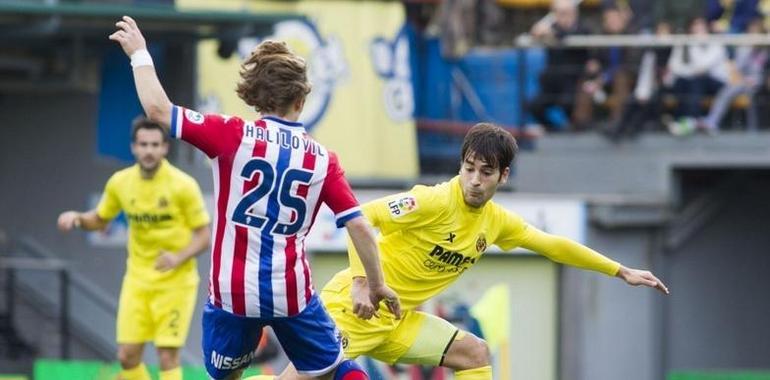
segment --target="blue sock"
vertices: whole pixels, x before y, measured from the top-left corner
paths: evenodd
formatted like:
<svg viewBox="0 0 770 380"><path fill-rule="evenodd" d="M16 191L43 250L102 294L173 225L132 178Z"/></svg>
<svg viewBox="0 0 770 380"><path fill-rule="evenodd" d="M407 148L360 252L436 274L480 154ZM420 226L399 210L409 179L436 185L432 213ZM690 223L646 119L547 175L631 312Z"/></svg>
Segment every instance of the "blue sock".
<svg viewBox="0 0 770 380"><path fill-rule="evenodd" d="M369 380L368 376L364 370L359 364L352 360L346 359L340 363L337 367L335 371L334 380Z"/></svg>

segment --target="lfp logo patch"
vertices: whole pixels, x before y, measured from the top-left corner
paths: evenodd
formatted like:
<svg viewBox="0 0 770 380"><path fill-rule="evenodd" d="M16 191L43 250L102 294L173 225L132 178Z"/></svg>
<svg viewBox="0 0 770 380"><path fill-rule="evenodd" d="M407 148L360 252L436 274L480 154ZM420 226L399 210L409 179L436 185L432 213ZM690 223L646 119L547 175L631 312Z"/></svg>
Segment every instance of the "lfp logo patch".
<svg viewBox="0 0 770 380"><path fill-rule="evenodd" d="M400 217L410 213L417 209L418 205L415 197L408 195L392 201L388 202L389 211L393 217Z"/></svg>

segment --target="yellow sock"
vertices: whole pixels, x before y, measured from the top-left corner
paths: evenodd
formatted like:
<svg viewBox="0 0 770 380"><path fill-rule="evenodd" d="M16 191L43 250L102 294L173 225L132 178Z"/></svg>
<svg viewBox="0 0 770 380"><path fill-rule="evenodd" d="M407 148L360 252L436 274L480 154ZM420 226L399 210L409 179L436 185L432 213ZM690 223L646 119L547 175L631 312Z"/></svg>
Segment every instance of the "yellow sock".
<svg viewBox="0 0 770 380"><path fill-rule="evenodd" d="M272 380L276 378L275 376L271 375L258 375L254 376L251 376L244 379L242 380Z"/></svg>
<svg viewBox="0 0 770 380"><path fill-rule="evenodd" d="M120 375L120 380L151 380L150 375L144 363L140 363L139 365L133 368L129 369L125 369L121 370Z"/></svg>
<svg viewBox="0 0 770 380"><path fill-rule="evenodd" d="M492 368L493 367L489 366L482 367L454 372L454 380L492 380Z"/></svg>
<svg viewBox="0 0 770 380"><path fill-rule="evenodd" d="M183 379L183 375L181 367L177 367L172 369L164 371L160 371L160 380L181 380Z"/></svg>

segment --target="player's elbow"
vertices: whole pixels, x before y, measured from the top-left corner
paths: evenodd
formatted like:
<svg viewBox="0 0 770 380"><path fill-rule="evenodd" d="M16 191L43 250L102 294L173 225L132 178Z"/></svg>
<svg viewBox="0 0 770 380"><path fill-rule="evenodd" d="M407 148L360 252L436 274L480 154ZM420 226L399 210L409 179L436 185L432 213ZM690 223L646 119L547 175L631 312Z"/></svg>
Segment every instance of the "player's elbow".
<svg viewBox="0 0 770 380"><path fill-rule="evenodd" d="M146 106L145 111L147 118L151 121L165 127L169 125L171 116L170 114L172 105L170 103L168 104L153 103Z"/></svg>
<svg viewBox="0 0 770 380"><path fill-rule="evenodd" d="M368 221L363 217L359 216L346 221L344 225L347 229L351 235L358 235L367 231L370 227Z"/></svg>
<svg viewBox="0 0 770 380"><path fill-rule="evenodd" d="M195 230L195 234L201 243L201 244L204 248L209 246L211 242L211 230L209 225L206 225Z"/></svg>

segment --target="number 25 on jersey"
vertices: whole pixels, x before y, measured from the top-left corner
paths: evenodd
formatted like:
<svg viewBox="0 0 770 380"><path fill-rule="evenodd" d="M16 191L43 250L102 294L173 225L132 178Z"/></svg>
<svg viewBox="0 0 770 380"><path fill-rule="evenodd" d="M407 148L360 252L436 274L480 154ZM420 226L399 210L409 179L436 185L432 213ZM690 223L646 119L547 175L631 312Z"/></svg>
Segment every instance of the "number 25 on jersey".
<svg viewBox="0 0 770 380"><path fill-rule="evenodd" d="M252 180L257 172L261 177L261 181L255 188L247 192L242 198L234 210L232 220L236 223L257 229L272 228L273 234L292 235L298 232L304 222L307 210L305 199L291 194L291 190L295 182L309 186L313 173L308 171L297 169L289 169L282 173L281 178L276 178L276 171L270 163L263 159L255 158L245 164L241 173L241 177L248 181ZM288 207L296 212L296 217L292 223L277 223L281 207ZM266 216L255 215L250 212L255 205L265 196L269 196Z"/></svg>

